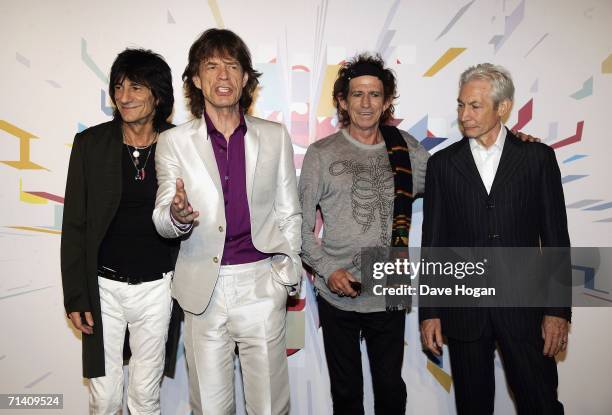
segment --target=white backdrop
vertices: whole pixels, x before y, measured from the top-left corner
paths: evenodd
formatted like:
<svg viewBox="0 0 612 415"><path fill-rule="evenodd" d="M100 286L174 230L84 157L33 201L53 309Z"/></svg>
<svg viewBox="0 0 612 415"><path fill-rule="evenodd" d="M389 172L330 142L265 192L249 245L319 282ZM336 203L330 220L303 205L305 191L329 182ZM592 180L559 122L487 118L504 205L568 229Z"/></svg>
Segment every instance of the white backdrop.
<svg viewBox="0 0 612 415"><path fill-rule="evenodd" d="M612 246L612 200L609 121L612 93L612 2L608 0L483 0L277 1L109 1L105 2L8 0L0 2L1 63L0 162L0 393L64 393L64 410L55 413L80 414L87 412L87 390L81 376L80 341L64 317L59 266L59 247L65 178L72 138L77 131L109 119L107 75L115 55L126 47L146 47L164 55L173 70L176 103L173 121L178 124L188 119L180 81L189 46L204 29L215 26L234 29L250 45L257 68L264 72L254 111L255 115L286 123L293 137L298 173L307 144L332 132L335 124L330 87L339 62L363 50L379 51L398 75L400 97L395 111L401 127L421 139L430 136L446 138L432 152L459 138L454 116L458 75L471 64L488 61L504 65L512 72L517 89L515 107L508 126L518 123L528 132L555 146L562 173L572 241L575 246ZM559 360L560 396L569 414L612 414L611 308L575 309L568 352ZM304 290L301 303L290 312L292 414L330 414L329 386L311 290ZM408 315L404 377L408 386L408 414L454 414L450 369L446 357L439 367L428 362L420 351L415 312ZM188 414L184 361L181 350L177 379L163 382L163 414ZM514 414L498 361L497 374L497 414ZM416 208L411 243L420 244L420 203ZM370 386L365 397L369 413L373 412Z"/></svg>

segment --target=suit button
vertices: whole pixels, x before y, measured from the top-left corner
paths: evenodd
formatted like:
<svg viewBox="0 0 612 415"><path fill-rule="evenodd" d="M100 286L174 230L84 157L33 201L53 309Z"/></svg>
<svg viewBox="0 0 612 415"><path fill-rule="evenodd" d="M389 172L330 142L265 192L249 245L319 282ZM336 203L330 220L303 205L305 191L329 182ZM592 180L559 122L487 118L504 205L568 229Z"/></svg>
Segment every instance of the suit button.
<svg viewBox="0 0 612 415"><path fill-rule="evenodd" d="M494 202L488 202L486 206L488 210L489 209L493 209L495 206Z"/></svg>
<svg viewBox="0 0 612 415"><path fill-rule="evenodd" d="M219 261L217 256L215 256L214 258L213 256L213 261L214 263L218 263L218 261Z"/></svg>
<svg viewBox="0 0 612 415"><path fill-rule="evenodd" d="M223 230L224 230L222 226L219 226L218 228L219 232L223 232Z"/></svg>
<svg viewBox="0 0 612 415"><path fill-rule="evenodd" d="M498 234L489 234L488 237L489 241L490 240L500 239L502 237Z"/></svg>

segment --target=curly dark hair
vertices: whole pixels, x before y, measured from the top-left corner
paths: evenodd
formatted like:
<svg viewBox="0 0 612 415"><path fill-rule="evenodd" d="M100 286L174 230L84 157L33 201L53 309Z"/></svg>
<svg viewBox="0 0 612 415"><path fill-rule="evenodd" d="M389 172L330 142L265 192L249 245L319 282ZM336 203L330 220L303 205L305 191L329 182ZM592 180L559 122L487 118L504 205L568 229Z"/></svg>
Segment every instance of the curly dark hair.
<svg viewBox="0 0 612 415"><path fill-rule="evenodd" d="M131 49L129 48L118 54L111 68L108 91L112 102L115 107L113 115L115 119L120 120L121 116L116 106L116 101L114 95L115 86L122 83L126 78L133 82L143 85L149 88L157 101L153 123L154 129L159 132L162 126L172 114L174 100L171 71L170 68L162 56L150 50L140 49Z"/></svg>
<svg viewBox="0 0 612 415"><path fill-rule="evenodd" d="M247 112L253 101L253 95L259 82L258 78L262 74L253 68L250 51L242 39L231 30L211 28L203 32L190 48L188 63L183 73L182 78L184 85L184 92L189 104L189 109L195 117L200 118L204 112L205 101L201 90L197 88L192 79L198 72L201 63L213 57L230 57L237 60L248 77L247 83L243 89L239 103L240 107Z"/></svg>
<svg viewBox="0 0 612 415"><path fill-rule="evenodd" d="M365 52L354 57L342 65L338 72L338 76L334 84L333 91L333 101L337 111L338 121L342 127L348 127L350 123L349 113L340 106L340 101L346 98L349 93L349 84L355 69L358 66L366 65L372 67L380 74L379 78L383 84L384 99L390 101L389 107L383 112L379 121L380 126L386 123L393 118L395 108L393 102L397 97L397 87L395 75L391 69L385 67L384 61L379 54L373 55Z"/></svg>

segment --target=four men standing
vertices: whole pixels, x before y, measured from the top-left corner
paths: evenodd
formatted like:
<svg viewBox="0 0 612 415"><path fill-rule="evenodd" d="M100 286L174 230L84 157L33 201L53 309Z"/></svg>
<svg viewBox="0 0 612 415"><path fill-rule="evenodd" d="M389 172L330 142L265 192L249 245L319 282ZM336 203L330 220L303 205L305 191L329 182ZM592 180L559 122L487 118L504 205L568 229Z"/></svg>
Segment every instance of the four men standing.
<svg viewBox="0 0 612 415"><path fill-rule="evenodd" d="M161 134L154 154L158 184L153 221L160 236L181 242L171 292L186 312L184 336L189 375L191 407L195 413L230 414L235 412L233 376L235 349L239 351L247 413L280 414L289 412L289 390L285 340L286 298L298 290L301 274L300 250L305 263L313 268L335 414L364 414L360 338L365 337L371 369L377 414L404 414L406 406L406 390L401 375L406 304L394 303L361 289L360 249L371 246L407 248L413 198L425 191L425 169L427 174L423 246L453 243L460 232L492 234L479 219L490 213L492 197L499 213L494 227L504 230L522 213L533 226L504 233L503 244L529 246L540 240L545 247L569 245L562 190L554 154L547 146L522 144L499 122L511 107L513 88L505 71L487 64L472 68L462 75L458 117L465 139L432 157L410 134L385 124L392 119L396 87L395 77L380 58L361 54L341 67L333 94L341 130L309 147L303 163L298 196L291 140L284 126L247 115L260 74L254 70L246 43L230 30L209 29L191 47L183 81L193 120ZM480 313L476 322L427 308L421 311L424 344L438 354L443 332L448 335L460 413L492 413L492 352L497 339L505 356L516 356L516 370L507 371L521 413L556 413L563 410L556 398L556 369L551 356L566 346L569 309L557 309L543 314L520 312L508 319L505 312ZM125 236L104 245L102 229L94 238L83 231L93 220L83 206L97 204L85 198L90 161L83 164L83 157L94 157L94 143L114 155L112 139L75 141L68 179L62 255L66 308L74 325L84 333L84 343L101 350L101 327L92 335L94 322L101 321L97 303L102 296L104 279L139 278L139 282L155 280L150 275L159 275L169 284L172 261L149 271L150 261L134 270L133 263L115 257ZM156 175L145 167L169 112L158 111L163 101L150 80L125 72L111 79L112 96L124 123L112 131L121 132L139 183ZM525 165L518 178L534 182L533 188L546 189L546 194L529 195L529 200L540 200L520 213L508 210L515 198L500 182L514 179L508 172L517 162ZM130 319L119 327L110 344L104 336L107 375L122 365L107 361ZM159 369L147 381L154 385L150 410L129 406L133 413L158 413ZM530 334L527 341L517 340L504 322L520 320ZM519 380L526 376L544 380L537 394L522 392ZM320 207L325 223L322 245L314 235L316 209ZM459 190L462 202L451 208L440 195ZM469 385L475 378L487 393L484 400L471 395ZM104 262L86 261L84 253L73 253L79 243ZM543 341L533 337L533 326L542 323ZM476 332L477 342L460 337L469 329ZM133 380L134 396L148 388ZM478 211L471 222L461 212ZM92 376L103 374L99 360ZM537 356L536 349L541 346L548 357ZM481 197L483 206L467 203ZM97 267L100 284L92 284ZM132 98L123 103L124 88ZM105 331L109 324L102 308ZM108 222L114 216L100 212ZM77 275L94 274L86 280ZM164 256L152 258L156 265ZM143 117L131 120L137 111ZM481 245L480 239L467 242Z"/></svg>

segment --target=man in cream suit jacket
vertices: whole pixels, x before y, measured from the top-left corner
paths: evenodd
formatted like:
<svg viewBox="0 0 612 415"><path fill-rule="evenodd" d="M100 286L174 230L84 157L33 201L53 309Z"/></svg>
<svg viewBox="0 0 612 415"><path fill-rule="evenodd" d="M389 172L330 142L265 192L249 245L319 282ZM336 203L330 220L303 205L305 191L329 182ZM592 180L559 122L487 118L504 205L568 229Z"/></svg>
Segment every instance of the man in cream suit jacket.
<svg viewBox="0 0 612 415"><path fill-rule="evenodd" d="M211 29L204 32L190 48L188 65L183 75L186 93L194 120L170 130L160 136L156 157L159 186L153 218L158 231L165 238L183 238L173 281L173 294L185 311L185 347L189 373L190 401L194 414L230 414L235 412L233 375L236 344L239 350L247 412L255 414L285 414L289 412L289 393L285 338L286 294L298 291L301 276L300 247L301 212L298 198L291 140L285 128L281 125L246 115L260 74L253 69L249 50L243 41L230 30Z"/></svg>

